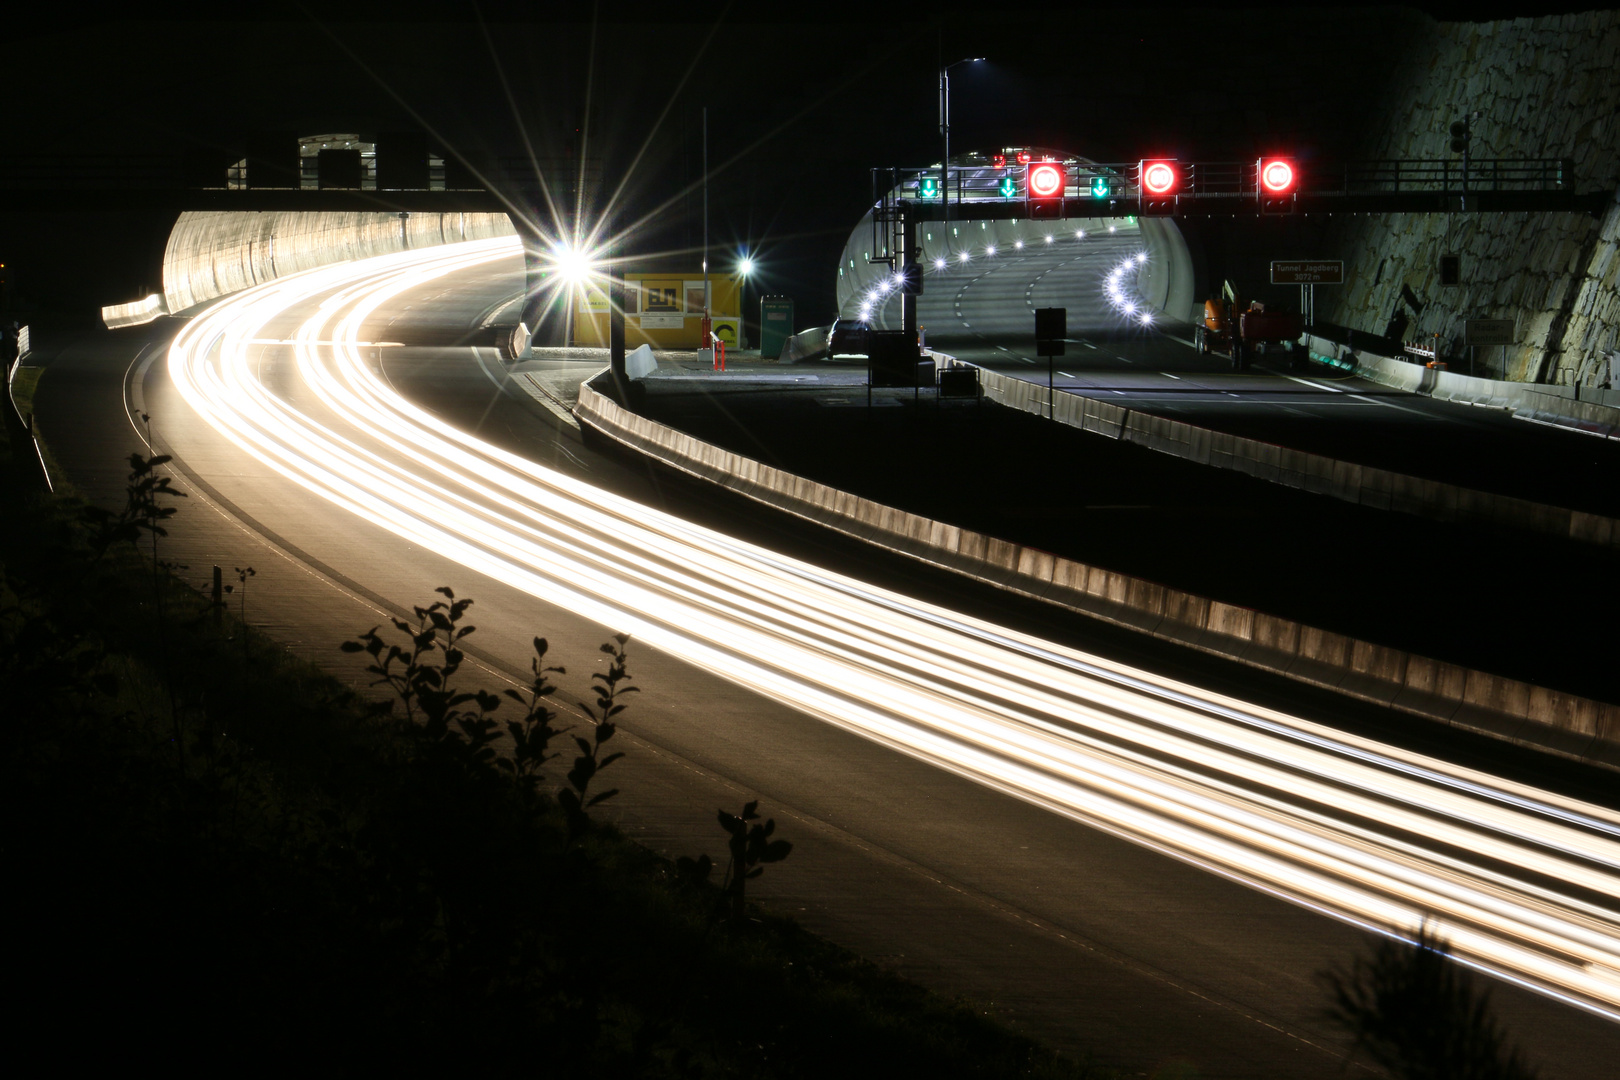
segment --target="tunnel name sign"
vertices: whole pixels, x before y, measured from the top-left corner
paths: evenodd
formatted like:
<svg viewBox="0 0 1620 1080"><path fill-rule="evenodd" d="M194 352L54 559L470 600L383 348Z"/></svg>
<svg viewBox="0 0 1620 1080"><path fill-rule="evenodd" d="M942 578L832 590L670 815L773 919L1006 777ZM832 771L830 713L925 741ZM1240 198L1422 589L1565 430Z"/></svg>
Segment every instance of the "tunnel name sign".
<svg viewBox="0 0 1620 1080"><path fill-rule="evenodd" d="M1344 277L1344 264L1342 260L1278 260L1271 262L1271 283L1279 285L1342 284Z"/></svg>
<svg viewBox="0 0 1620 1080"><path fill-rule="evenodd" d="M1469 319L1464 322L1464 344L1472 346L1508 346L1514 344L1516 323L1514 319Z"/></svg>

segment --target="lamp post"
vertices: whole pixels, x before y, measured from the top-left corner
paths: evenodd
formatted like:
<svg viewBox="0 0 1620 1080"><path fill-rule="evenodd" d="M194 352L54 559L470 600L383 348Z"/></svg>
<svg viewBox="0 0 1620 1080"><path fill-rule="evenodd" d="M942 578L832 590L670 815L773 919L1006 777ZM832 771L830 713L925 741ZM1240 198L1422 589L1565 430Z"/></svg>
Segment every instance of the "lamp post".
<svg viewBox="0 0 1620 1080"><path fill-rule="evenodd" d="M737 273L741 280L740 288L739 317L739 339L736 346L739 352L745 348L747 339L748 285L755 268L755 262L751 255L744 253L737 262Z"/></svg>
<svg viewBox="0 0 1620 1080"><path fill-rule="evenodd" d="M940 129L943 140L943 153L941 169L941 195L945 210L945 217L949 219L949 201L950 197L949 178L949 70L959 65L983 61L983 57L965 58L941 67L939 88L940 92Z"/></svg>

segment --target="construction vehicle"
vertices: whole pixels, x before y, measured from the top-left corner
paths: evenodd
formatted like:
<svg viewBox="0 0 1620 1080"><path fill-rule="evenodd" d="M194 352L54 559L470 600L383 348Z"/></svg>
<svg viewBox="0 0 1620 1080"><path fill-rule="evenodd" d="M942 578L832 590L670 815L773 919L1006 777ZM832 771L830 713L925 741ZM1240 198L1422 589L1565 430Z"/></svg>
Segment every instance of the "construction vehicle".
<svg viewBox="0 0 1620 1080"><path fill-rule="evenodd" d="M1200 353L1224 352L1230 355L1233 370L1245 370L1254 352L1266 353L1268 346L1281 345L1291 352L1291 364L1297 368L1303 363L1304 351L1297 343L1303 331L1303 315L1269 310L1260 302L1245 303L1229 280L1223 286L1222 297L1206 300L1203 324L1194 328L1195 344Z"/></svg>

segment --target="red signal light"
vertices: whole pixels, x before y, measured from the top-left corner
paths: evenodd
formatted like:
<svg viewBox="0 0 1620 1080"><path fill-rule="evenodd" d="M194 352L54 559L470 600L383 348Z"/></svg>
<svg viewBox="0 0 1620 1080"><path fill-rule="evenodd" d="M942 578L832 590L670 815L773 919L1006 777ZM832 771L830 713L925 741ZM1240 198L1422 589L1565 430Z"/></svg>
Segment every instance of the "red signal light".
<svg viewBox="0 0 1620 1080"><path fill-rule="evenodd" d="M1263 191L1269 194L1285 194L1294 187L1296 176L1292 163L1285 159L1261 159L1258 168L1259 181Z"/></svg>
<svg viewBox="0 0 1620 1080"><path fill-rule="evenodd" d="M1043 162L1029 166L1027 172L1026 183L1027 197L1033 199L1053 199L1060 198L1064 195L1067 182L1066 169L1062 164L1053 162Z"/></svg>
<svg viewBox="0 0 1620 1080"><path fill-rule="evenodd" d="M1143 160L1140 169L1140 182L1144 192L1152 196L1164 196L1172 194L1179 184L1180 174L1176 162L1171 160Z"/></svg>

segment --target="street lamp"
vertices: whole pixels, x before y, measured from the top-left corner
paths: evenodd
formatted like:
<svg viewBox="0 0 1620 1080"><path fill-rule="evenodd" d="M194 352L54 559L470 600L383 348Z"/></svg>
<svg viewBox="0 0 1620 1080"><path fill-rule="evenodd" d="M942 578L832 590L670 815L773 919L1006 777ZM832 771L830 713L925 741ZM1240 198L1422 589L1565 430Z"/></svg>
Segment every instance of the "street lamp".
<svg viewBox="0 0 1620 1080"><path fill-rule="evenodd" d="M943 140L943 153L941 169L942 188L941 195L945 208L945 218L949 218L949 201L950 197L949 178L949 80L948 73L952 68L964 64L984 61L983 57L963 59L941 67L940 72L940 129Z"/></svg>
<svg viewBox="0 0 1620 1080"><path fill-rule="evenodd" d="M738 331L739 339L735 346L739 352L747 347L747 316L749 311L748 300L748 284L756 268L756 263L752 256L746 253L741 255L736 265L737 273L741 280L739 292L739 305L740 311Z"/></svg>

